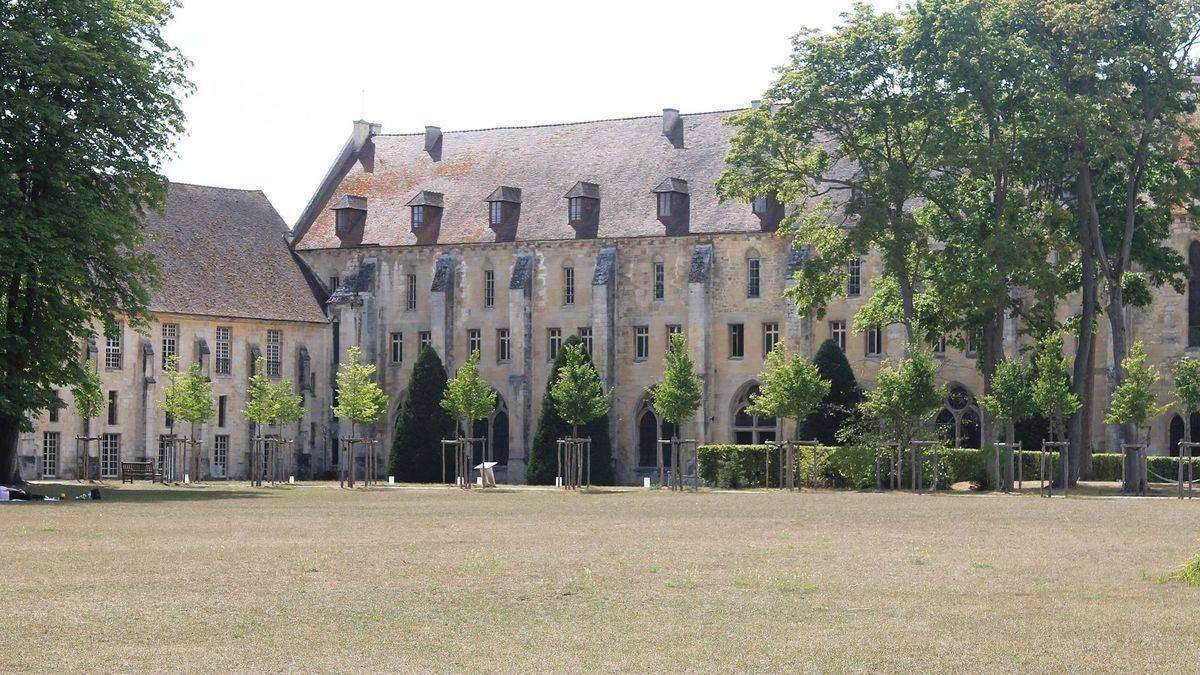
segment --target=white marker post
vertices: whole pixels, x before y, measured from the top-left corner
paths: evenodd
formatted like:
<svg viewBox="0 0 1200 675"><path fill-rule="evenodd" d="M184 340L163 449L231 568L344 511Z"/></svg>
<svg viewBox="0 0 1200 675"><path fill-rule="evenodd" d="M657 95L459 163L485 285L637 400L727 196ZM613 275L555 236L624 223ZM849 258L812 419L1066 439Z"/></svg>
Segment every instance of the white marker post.
<svg viewBox="0 0 1200 675"><path fill-rule="evenodd" d="M651 478L649 477L644 477L643 482L643 487L647 489L651 487Z"/></svg>
<svg viewBox="0 0 1200 675"><path fill-rule="evenodd" d="M389 476L388 479L388 484L391 485L395 485L395 477L393 476Z"/></svg>
<svg viewBox="0 0 1200 675"><path fill-rule="evenodd" d="M289 484L295 484L295 480L294 476L289 476Z"/></svg>

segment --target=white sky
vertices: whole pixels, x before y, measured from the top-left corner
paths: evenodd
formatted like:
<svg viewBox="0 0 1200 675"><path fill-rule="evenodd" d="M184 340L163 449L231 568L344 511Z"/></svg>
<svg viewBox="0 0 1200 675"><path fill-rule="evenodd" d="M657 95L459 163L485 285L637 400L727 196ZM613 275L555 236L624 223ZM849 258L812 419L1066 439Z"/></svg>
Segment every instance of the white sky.
<svg viewBox="0 0 1200 675"><path fill-rule="evenodd" d="M221 186L263 189L289 225L296 219L360 116L383 123L385 132L419 131L427 124L454 129L583 120L659 113L663 107L678 107L683 113L743 107L762 93L790 51L790 37L802 27L830 27L851 0L711 3L692 0L563 0L552 2L443 0L412 3L401 0L185 0L167 35L193 63L191 77L197 89L186 103L189 131L166 170L172 180ZM874 0L878 6L895 6L894 0Z"/></svg>

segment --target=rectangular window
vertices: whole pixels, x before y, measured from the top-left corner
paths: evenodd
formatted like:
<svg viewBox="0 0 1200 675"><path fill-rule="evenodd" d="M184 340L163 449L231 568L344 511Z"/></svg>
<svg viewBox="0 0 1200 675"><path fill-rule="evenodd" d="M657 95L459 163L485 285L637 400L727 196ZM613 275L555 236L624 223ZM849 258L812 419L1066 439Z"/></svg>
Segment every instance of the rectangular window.
<svg viewBox="0 0 1200 675"><path fill-rule="evenodd" d="M747 260L747 298L756 298L760 297L760 260L757 258L751 258Z"/></svg>
<svg viewBox="0 0 1200 675"><path fill-rule="evenodd" d="M670 193L660 193L657 194L657 205L658 217L669 217L671 214L671 197Z"/></svg>
<svg viewBox="0 0 1200 675"><path fill-rule="evenodd" d="M856 258L848 262L847 267L847 297L856 297L860 295L861 291L861 260Z"/></svg>
<svg viewBox="0 0 1200 675"><path fill-rule="evenodd" d="M492 308L495 304L495 274L494 270L485 270L484 275L484 304L485 308Z"/></svg>
<svg viewBox="0 0 1200 675"><path fill-rule="evenodd" d="M277 330L267 330L266 341L266 373L268 377L277 378L281 376L282 370L281 347L281 331Z"/></svg>
<svg viewBox="0 0 1200 675"><path fill-rule="evenodd" d="M57 404L53 404L49 409L49 422L58 422L60 419L60 413L61 407Z"/></svg>
<svg viewBox="0 0 1200 675"><path fill-rule="evenodd" d="M106 370L121 370L123 365L122 342L122 328L119 324L114 333L110 335L106 334L105 363Z"/></svg>
<svg viewBox="0 0 1200 675"><path fill-rule="evenodd" d="M161 329L161 341L162 367L166 369L171 358L178 356L178 346L179 328L178 324L162 324Z"/></svg>
<svg viewBox="0 0 1200 675"><path fill-rule="evenodd" d="M663 300L665 296L665 267L663 262L655 262L653 266L653 276L654 300Z"/></svg>
<svg viewBox="0 0 1200 675"><path fill-rule="evenodd" d="M107 407L107 425L114 425L118 424L118 392L115 390L108 390Z"/></svg>
<svg viewBox="0 0 1200 675"><path fill-rule="evenodd" d="M231 328L219 326L216 329L215 352L215 370L217 375L229 375L231 372Z"/></svg>
<svg viewBox="0 0 1200 675"><path fill-rule="evenodd" d="M978 346L976 338L974 334L968 333L966 341L966 345L965 356L968 358L977 358Z"/></svg>
<svg viewBox="0 0 1200 675"><path fill-rule="evenodd" d="M43 436L42 459L42 478L53 478L57 477L57 473L60 443L60 436L59 432L44 432Z"/></svg>
<svg viewBox="0 0 1200 675"><path fill-rule="evenodd" d="M229 435L214 435L213 454L213 463L212 472L214 477L219 478L227 477L229 449Z"/></svg>
<svg viewBox="0 0 1200 675"><path fill-rule="evenodd" d="M331 293L337 290L339 286L340 281L338 276L331 276L329 279L329 289Z"/></svg>
<svg viewBox="0 0 1200 675"><path fill-rule="evenodd" d="M406 299L406 311L415 311L417 308L417 274L407 274Z"/></svg>
<svg viewBox="0 0 1200 675"><path fill-rule="evenodd" d="M119 472L120 452L121 447L120 440L120 434L107 433L102 435L100 443L100 449L101 453L100 462L100 469L101 477L106 478L113 478L117 477Z"/></svg>
<svg viewBox="0 0 1200 675"><path fill-rule="evenodd" d="M836 342L838 346L844 353L846 349L846 341L847 331L846 322L841 320L829 321L830 333L830 339Z"/></svg>
<svg viewBox="0 0 1200 675"><path fill-rule="evenodd" d="M881 327L877 326L866 330L866 343L865 352L868 357L876 357L882 355L883 351L883 336Z"/></svg>
<svg viewBox="0 0 1200 675"><path fill-rule="evenodd" d="M767 197L760 197L752 200L752 212L757 215L761 215L767 212L769 202Z"/></svg>
<svg viewBox="0 0 1200 675"><path fill-rule="evenodd" d="M737 323L735 324L729 324L729 358L734 359L739 359L744 357L744 324Z"/></svg>
<svg viewBox="0 0 1200 675"><path fill-rule="evenodd" d="M634 330L635 344L635 359L640 360L644 360L648 358L649 354L649 326L636 326Z"/></svg>
<svg viewBox="0 0 1200 675"><path fill-rule="evenodd" d="M498 201L489 202L489 222L491 226L501 225L503 221L503 217L502 202Z"/></svg>
<svg viewBox="0 0 1200 675"><path fill-rule="evenodd" d="M217 405L217 427L225 427L227 422L227 407L228 397L224 395L218 396Z"/></svg>
<svg viewBox="0 0 1200 675"><path fill-rule="evenodd" d="M944 356L946 351L947 339L944 334L938 337L934 342L932 346L932 351L935 356Z"/></svg>
<svg viewBox="0 0 1200 675"><path fill-rule="evenodd" d="M557 356L562 343L562 332L561 328L550 328L548 331L548 354L549 360L554 360Z"/></svg>
<svg viewBox="0 0 1200 675"><path fill-rule="evenodd" d="M668 324L666 327L667 340L667 344L669 345L672 337L677 334L681 334L683 331L681 325L677 324Z"/></svg>
<svg viewBox="0 0 1200 675"><path fill-rule="evenodd" d="M762 336L763 358L767 357L779 341L779 324L774 322L762 323Z"/></svg>
<svg viewBox="0 0 1200 675"><path fill-rule="evenodd" d="M175 421L173 414L169 412L164 412L164 422L166 427L173 429Z"/></svg>
<svg viewBox="0 0 1200 675"><path fill-rule="evenodd" d="M575 275L573 267L563 267L563 305L573 305L575 301Z"/></svg>
<svg viewBox="0 0 1200 675"><path fill-rule="evenodd" d="M510 352L511 346L509 329L505 328L503 329L497 329L497 361L501 363L510 361Z"/></svg>
<svg viewBox="0 0 1200 675"><path fill-rule="evenodd" d="M468 355L477 352L481 352L481 331L478 329L468 329Z"/></svg>
<svg viewBox="0 0 1200 675"><path fill-rule="evenodd" d="M424 349L432 346L432 339L430 331L420 331L418 335L419 339L419 349L423 351Z"/></svg>
<svg viewBox="0 0 1200 675"><path fill-rule="evenodd" d="M394 365L402 364L403 360L403 332L392 332L390 335L390 363Z"/></svg>
<svg viewBox="0 0 1200 675"><path fill-rule="evenodd" d="M580 327L577 329L577 333L581 340L586 353L590 356L592 355L593 341L593 337L592 328L590 327Z"/></svg>
<svg viewBox="0 0 1200 675"><path fill-rule="evenodd" d="M418 227L423 225L425 221L424 214L425 213L423 205L412 206L412 225Z"/></svg>
<svg viewBox="0 0 1200 675"><path fill-rule="evenodd" d="M582 202L583 198L579 197L569 198L569 220L572 222L578 222L582 220Z"/></svg>

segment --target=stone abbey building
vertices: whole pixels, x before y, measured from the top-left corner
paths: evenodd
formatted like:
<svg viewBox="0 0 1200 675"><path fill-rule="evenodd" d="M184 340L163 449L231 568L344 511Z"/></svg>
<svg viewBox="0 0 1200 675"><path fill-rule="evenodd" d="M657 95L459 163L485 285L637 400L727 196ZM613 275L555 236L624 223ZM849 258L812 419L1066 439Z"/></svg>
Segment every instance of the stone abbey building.
<svg viewBox="0 0 1200 675"><path fill-rule="evenodd" d="M661 115L567 124L444 132L432 126L416 134L386 134L378 124L359 122L290 234L261 193L173 184L165 218L148 221L166 281L156 296L148 335L125 328L117 339L93 346L110 398L109 415L101 423L101 468L110 473L116 457L152 457L166 426L159 407L163 358L171 352L211 373L224 415L203 429L211 476L245 476L250 431L241 413L249 365L258 353L268 357L269 373L291 378L305 397L308 416L285 435L296 440L293 468L305 477L334 467L337 426L330 413L332 374L349 345L360 345L393 404L376 433L386 448L417 350L431 344L451 372L477 349L480 373L499 393L498 411L476 427L502 465L501 480L520 483L553 357L567 336L580 335L613 395L610 417L616 475L621 482L636 482L656 464L655 441L672 433L648 405L648 390L662 375L662 358L669 334L683 331L706 388L701 412L682 434L708 442L758 443L791 432L775 420L756 417L744 410L766 354L778 341L807 356L829 337L840 343L861 383L870 384L882 360L903 353L900 326L856 333L850 323L881 267L873 257L849 265L846 295L819 321L800 317L781 294L803 259L776 230L786 207L764 198L751 204L718 201L715 190L733 130L723 123L728 111L685 115L668 108ZM1127 316L1134 339L1142 338L1164 372L1187 350L1200 345L1200 285L1194 280L1187 296L1159 288L1152 308ZM972 351L940 345L941 375L951 392L938 421L960 445L977 447L980 381ZM43 417L23 442L23 475L73 476L74 438L84 427L68 408ZM1102 326L1094 372L1098 412L1106 406L1111 363ZM1182 421L1169 412L1154 427L1151 452L1165 453L1167 438L1182 434ZM1178 222L1174 242L1200 268L1200 251L1186 222ZM1005 344L1015 351L1019 332L1010 321ZM1113 446L1096 421L1103 449Z"/></svg>

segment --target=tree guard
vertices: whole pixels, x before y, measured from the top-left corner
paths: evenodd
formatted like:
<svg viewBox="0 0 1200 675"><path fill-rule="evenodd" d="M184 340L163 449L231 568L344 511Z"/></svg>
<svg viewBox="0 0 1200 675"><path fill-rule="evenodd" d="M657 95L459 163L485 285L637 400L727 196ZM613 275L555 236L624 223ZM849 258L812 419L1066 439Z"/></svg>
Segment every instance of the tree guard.
<svg viewBox="0 0 1200 675"><path fill-rule="evenodd" d="M77 475L77 481L81 482L85 481L90 482L94 482L92 478L91 464L90 445L92 441L100 442L100 436L96 436L81 434L75 435L76 445ZM99 476L99 470L95 473ZM99 459L97 456L97 463Z"/></svg>
<svg viewBox="0 0 1200 675"><path fill-rule="evenodd" d="M1043 440L1040 452L1039 475L1039 495L1046 497L1053 497L1053 455L1058 452L1063 458L1061 472L1063 483L1062 489L1064 498L1068 496L1069 486L1069 452L1065 452L1069 447L1069 441L1051 441Z"/></svg>
<svg viewBox="0 0 1200 675"><path fill-rule="evenodd" d="M1190 442L1182 439L1178 444L1179 448L1178 455L1178 498L1183 500L1185 492L1184 486L1186 482L1186 495L1188 499L1193 499L1194 469L1193 465L1194 447L1200 447L1200 442ZM1184 465L1186 461L1186 481Z"/></svg>
<svg viewBox="0 0 1200 675"><path fill-rule="evenodd" d="M373 482L378 482L376 454L375 449L379 442L375 439L358 437L340 437L339 446L341 462L339 481L339 487L354 488L357 480L357 459L360 453L360 447L365 447L364 460L364 475L362 481L363 487L368 487Z"/></svg>
<svg viewBox="0 0 1200 675"><path fill-rule="evenodd" d="M281 470L281 446L287 447L295 444L295 440L286 440L274 435L262 436L253 438L253 447L250 460L250 482L253 487L263 487L264 475L267 481L272 484L283 482L283 474Z"/></svg>
<svg viewBox="0 0 1200 675"><path fill-rule="evenodd" d="M559 485L565 489L571 490L583 487L590 488L591 458L591 437L585 438L566 437L557 440L557 473Z"/></svg>
<svg viewBox="0 0 1200 675"><path fill-rule="evenodd" d="M997 473L997 488L1006 493L1013 491L1014 474L1020 471L1019 462L1014 465L1014 458L1020 450L1020 443L1014 442L994 442L997 454L997 462L996 466L1000 469ZM1002 451L1007 453L1007 474L1003 471L1004 465L1000 460L999 455ZM1018 478L1018 485L1021 480Z"/></svg>
<svg viewBox="0 0 1200 675"><path fill-rule="evenodd" d="M876 491L883 490L882 476L882 455L886 452L889 462L888 485L890 489L898 490L903 488L903 450L898 442L892 441L883 444L884 453L877 450L875 458ZM938 447L942 445L942 441L928 440L915 440L909 442L909 450L911 467L910 488L915 493L923 492L924 469L923 464L925 453L924 449L928 447ZM931 491L937 491L938 478L940 473L940 455L934 452Z"/></svg>
<svg viewBox="0 0 1200 675"><path fill-rule="evenodd" d="M692 479L694 489L699 488L698 463L698 441L694 439L665 439L659 441L660 445L660 458L662 454L661 446L667 445L673 464L669 479L669 485L672 490L683 490L688 479ZM691 460L691 466L697 470L693 473L688 473L686 467L689 456Z"/></svg>

